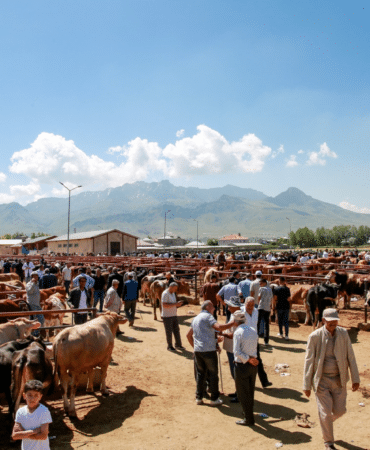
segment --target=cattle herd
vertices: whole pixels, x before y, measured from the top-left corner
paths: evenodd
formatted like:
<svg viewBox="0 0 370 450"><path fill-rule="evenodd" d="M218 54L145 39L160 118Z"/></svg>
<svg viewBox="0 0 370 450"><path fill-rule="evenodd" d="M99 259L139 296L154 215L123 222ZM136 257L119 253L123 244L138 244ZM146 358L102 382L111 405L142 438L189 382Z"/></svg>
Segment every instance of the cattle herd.
<svg viewBox="0 0 370 450"><path fill-rule="evenodd" d="M325 257L312 257L291 259L291 252L275 255L270 259L263 254L252 254L245 258L237 258L233 255L213 258L129 257L82 257L72 260L65 257L46 257L41 262L37 256L32 257L37 270L38 264L52 264L57 268L58 286L40 290L42 312L45 320L40 337L34 337L32 333L42 325L33 318L27 303L25 286L18 273L0 273L0 392L4 392L9 406L9 413L13 417L20 403L24 383L30 379L37 379L43 382L46 396L60 387L63 398L65 412L72 417L76 415L75 396L81 375L88 373L87 391L93 391L93 371L98 366L101 371L101 391L104 396L109 394L105 382L112 355L117 326L126 321L123 316L108 311L98 314L94 310L88 323L72 326L68 300L61 275L63 266L71 262L72 279L77 276L81 268L92 277L98 267L107 281L114 267L118 269L117 273L123 276L128 270L135 271L139 287L139 301L153 306L153 319L157 321L157 308L162 306L160 300L170 278L179 284L177 295L185 296L185 303L198 304L202 285L210 281L212 275L216 275L218 284L227 283L228 278L238 272L240 276L253 278L258 269L273 287L280 275L284 275L291 291L292 303L306 313L305 324L314 326L320 321L324 308L334 305L339 308L350 308L352 297L360 297L367 301L367 282L370 270L366 253L343 252L339 254L333 251ZM52 339L52 351L47 349L47 342Z"/></svg>

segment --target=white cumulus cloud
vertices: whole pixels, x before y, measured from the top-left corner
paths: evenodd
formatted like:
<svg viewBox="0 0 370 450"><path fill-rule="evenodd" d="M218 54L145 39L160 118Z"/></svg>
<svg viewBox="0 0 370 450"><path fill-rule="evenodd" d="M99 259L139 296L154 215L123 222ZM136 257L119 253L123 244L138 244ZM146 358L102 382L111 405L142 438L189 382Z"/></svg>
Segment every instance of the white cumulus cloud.
<svg viewBox="0 0 370 450"><path fill-rule="evenodd" d="M305 162L309 165L322 165L322 166L326 164L326 158L337 158L337 154L333 151L332 152L326 143L325 141L324 143L320 145L320 150L317 152L313 151L308 153L309 157L307 161Z"/></svg>
<svg viewBox="0 0 370 450"><path fill-rule="evenodd" d="M4 183L6 181L7 177L7 175L5 173L1 172L0 173L0 183Z"/></svg>
<svg viewBox="0 0 370 450"><path fill-rule="evenodd" d="M239 141L228 142L225 137L218 132L204 125L197 126L198 133L192 137L184 138L166 146L163 150L163 156L169 161L168 166L168 176L172 177L237 172L258 172L262 170L266 159L271 154L271 148L263 145L261 140L253 134L244 135Z"/></svg>
<svg viewBox="0 0 370 450"><path fill-rule="evenodd" d="M0 204L9 203L15 201L15 196L4 193L0 193Z"/></svg>
<svg viewBox="0 0 370 450"><path fill-rule="evenodd" d="M275 159L274 158L280 154L284 153L285 152L283 144L282 146L281 144L277 150L272 152L271 157L271 158Z"/></svg>
<svg viewBox="0 0 370 450"><path fill-rule="evenodd" d="M290 157L286 164L286 167L295 167L299 165L299 164L296 160L297 156L295 155L290 155Z"/></svg>
<svg viewBox="0 0 370 450"><path fill-rule="evenodd" d="M370 208L364 207L359 207L348 202L344 201L343 201L339 203L339 206L344 209L349 210L353 212L365 214L370 214Z"/></svg>
<svg viewBox="0 0 370 450"><path fill-rule="evenodd" d="M178 130L176 133L176 137L178 137L178 138L183 136L185 131L184 129L180 129L182 130Z"/></svg>
<svg viewBox="0 0 370 450"><path fill-rule="evenodd" d="M33 195L39 192L40 190L40 185L36 182L33 181L27 185L12 185L10 186L10 190L11 194L18 197L19 196L28 196Z"/></svg>
<svg viewBox="0 0 370 450"><path fill-rule="evenodd" d="M305 153L304 150L300 149L302 150L300 150L296 153L300 154L304 154Z"/></svg>

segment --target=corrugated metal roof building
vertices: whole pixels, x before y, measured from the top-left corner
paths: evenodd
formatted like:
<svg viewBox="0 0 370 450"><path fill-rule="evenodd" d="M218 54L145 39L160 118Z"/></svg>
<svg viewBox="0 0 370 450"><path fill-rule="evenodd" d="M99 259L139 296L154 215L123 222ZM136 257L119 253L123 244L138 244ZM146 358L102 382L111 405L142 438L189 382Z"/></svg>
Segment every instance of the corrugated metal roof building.
<svg viewBox="0 0 370 450"><path fill-rule="evenodd" d="M130 253L137 251L137 243L138 237L132 235L116 229L111 229L109 230L102 230L74 233L70 233L69 240L69 254L87 255L88 254L96 254L101 253L111 255L121 254L125 252ZM66 234L47 241L49 252L60 253L67 253L67 248L68 236Z"/></svg>

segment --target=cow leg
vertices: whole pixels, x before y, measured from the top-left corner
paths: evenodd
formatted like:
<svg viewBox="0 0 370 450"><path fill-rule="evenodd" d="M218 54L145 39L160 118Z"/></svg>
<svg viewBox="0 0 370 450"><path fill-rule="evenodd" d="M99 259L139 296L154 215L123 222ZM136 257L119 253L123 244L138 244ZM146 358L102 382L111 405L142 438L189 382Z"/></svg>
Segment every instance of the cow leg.
<svg viewBox="0 0 370 450"><path fill-rule="evenodd" d="M70 403L68 411L68 416L73 417L77 417L75 405L75 397L78 384L78 380L79 378L78 374L73 374L72 377L71 384L70 399Z"/></svg>
<svg viewBox="0 0 370 450"><path fill-rule="evenodd" d="M310 307L309 306L305 298L304 300L304 304L306 311L306 317L304 325L308 325L307 326L312 324L311 317Z"/></svg>
<svg viewBox="0 0 370 450"><path fill-rule="evenodd" d="M156 307L157 309L157 299L154 299L153 304L154 320L157 320Z"/></svg>
<svg viewBox="0 0 370 450"><path fill-rule="evenodd" d="M94 392L93 385L94 375L94 371L92 368L87 374L88 382L86 392L88 393L92 393Z"/></svg>
<svg viewBox="0 0 370 450"><path fill-rule="evenodd" d="M60 382L62 393L63 400L65 413L68 414L69 410L68 394L69 378L70 378L67 372L61 372L63 373L59 374Z"/></svg>
<svg viewBox="0 0 370 450"><path fill-rule="evenodd" d="M105 363L107 362L101 364L101 384L100 388L102 395L107 396L109 395L109 392L106 386L106 380L108 367L109 363ZM110 361L110 358L109 359Z"/></svg>

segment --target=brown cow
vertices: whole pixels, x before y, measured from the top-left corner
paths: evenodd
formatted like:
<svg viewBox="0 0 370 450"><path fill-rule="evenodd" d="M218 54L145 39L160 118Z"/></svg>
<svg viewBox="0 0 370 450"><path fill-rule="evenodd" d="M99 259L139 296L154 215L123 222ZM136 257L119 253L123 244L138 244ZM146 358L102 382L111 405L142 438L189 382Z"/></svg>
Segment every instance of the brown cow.
<svg viewBox="0 0 370 450"><path fill-rule="evenodd" d="M87 392L93 392L93 369L98 366L101 368L101 391L103 395L109 395L106 385L107 370L110 362L114 344L114 340L118 325L128 321L114 312L107 312L84 324L65 329L60 333L56 337L53 344L53 350L55 365L54 373L56 386L56 377L58 376L61 384L65 411L70 416L76 416L75 403L75 394L79 378L82 373L88 373L88 381ZM70 404L67 397L68 387L71 383L70 400Z"/></svg>
<svg viewBox="0 0 370 450"><path fill-rule="evenodd" d="M55 314L45 313L44 316L45 322L43 327L59 326L63 325L63 320L65 315L65 311L67 308L67 303L64 297L63 299L63 294L57 293L45 300L43 307L42 306L43 311L60 311L60 314ZM48 328L46 331L46 339L49 340L50 331ZM58 334L59 330L52 330L55 331L51 334L55 335Z"/></svg>
<svg viewBox="0 0 370 450"><path fill-rule="evenodd" d="M355 274L343 272L339 272L335 270L330 271L326 277L330 282L338 285L339 287L337 298L344 297L343 309L349 307L350 307L350 297L354 295L363 297L365 294L365 282L368 278L359 274Z"/></svg>
<svg viewBox="0 0 370 450"><path fill-rule="evenodd" d="M32 331L37 329L42 325L36 320L31 320L24 318L16 318L18 319L10 320L6 323L0 325L0 345L4 344L4 343L18 339L23 339L31 334Z"/></svg>
<svg viewBox="0 0 370 450"><path fill-rule="evenodd" d="M204 284L207 283L211 282L212 275L216 275L218 281L218 278L219 274L216 267L210 267L206 272L204 278Z"/></svg>
<svg viewBox="0 0 370 450"><path fill-rule="evenodd" d="M51 361L46 355L46 346L42 341L38 340L38 341L33 342L25 349L14 352L12 362L12 379L11 392L13 405L12 406L12 411L14 415L18 410L24 388L25 383L30 380L37 380L43 382L44 393L53 381L53 369Z"/></svg>
<svg viewBox="0 0 370 450"><path fill-rule="evenodd" d="M152 283L156 280L161 279L165 279L165 273L161 273L157 275L148 275L144 277L143 278L141 284L140 296L144 297L143 298L143 304L146 305L146 296L147 294L150 300L150 287Z"/></svg>
<svg viewBox="0 0 370 450"><path fill-rule="evenodd" d="M5 274L0 274L0 282L8 282L16 280L20 280L19 276L15 273L9 273Z"/></svg>
<svg viewBox="0 0 370 450"><path fill-rule="evenodd" d="M7 313L14 312L29 311L28 306L26 302L24 301L15 302L12 300L8 299L6 300L0 300L0 313ZM5 317L0 317L0 323L6 323L8 319Z"/></svg>
<svg viewBox="0 0 370 450"><path fill-rule="evenodd" d="M155 280L150 287L150 297L153 308L154 320L157 320L157 316L156 312L157 304L161 313L162 308L161 301L162 294L167 287L167 281ZM177 295L185 295L190 296L190 287L188 283L182 280L176 282L178 286Z"/></svg>

